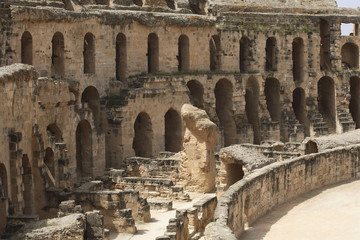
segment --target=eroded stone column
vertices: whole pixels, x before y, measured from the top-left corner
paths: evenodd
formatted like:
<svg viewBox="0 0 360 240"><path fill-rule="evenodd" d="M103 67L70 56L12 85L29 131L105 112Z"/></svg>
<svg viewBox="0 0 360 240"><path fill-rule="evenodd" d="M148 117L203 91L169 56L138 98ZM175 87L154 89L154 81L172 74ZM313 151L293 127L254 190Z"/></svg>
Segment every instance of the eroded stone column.
<svg viewBox="0 0 360 240"><path fill-rule="evenodd" d="M188 104L184 104L181 110L181 114L185 123L186 128L183 145L184 149L182 156L182 159L179 176L185 189L189 191L207 192L211 192L215 190L215 163L214 152L213 150L218 138L216 124L210 121L206 112L193 106Z"/></svg>

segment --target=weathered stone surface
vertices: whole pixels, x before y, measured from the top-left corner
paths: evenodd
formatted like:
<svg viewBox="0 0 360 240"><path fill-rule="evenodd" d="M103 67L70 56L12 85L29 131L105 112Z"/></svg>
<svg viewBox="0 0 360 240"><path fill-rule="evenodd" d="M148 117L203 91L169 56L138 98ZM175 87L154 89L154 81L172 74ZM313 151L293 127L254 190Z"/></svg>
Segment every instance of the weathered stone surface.
<svg viewBox="0 0 360 240"><path fill-rule="evenodd" d="M214 123L210 121L205 111L188 104L184 104L181 111L182 116L186 126L183 146L184 148L180 170L179 177L183 182L185 189L202 192L210 192L215 190L215 168L214 147L218 138L217 131L217 127Z"/></svg>

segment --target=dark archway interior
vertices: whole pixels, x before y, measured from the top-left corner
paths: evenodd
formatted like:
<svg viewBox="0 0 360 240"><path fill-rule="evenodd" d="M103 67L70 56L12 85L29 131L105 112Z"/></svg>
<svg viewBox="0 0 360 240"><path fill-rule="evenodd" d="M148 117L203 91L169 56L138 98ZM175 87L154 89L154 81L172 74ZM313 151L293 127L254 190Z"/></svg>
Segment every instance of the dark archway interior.
<svg viewBox="0 0 360 240"><path fill-rule="evenodd" d="M32 38L31 34L27 31L25 31L22 36L21 41L21 61L22 63L32 65L33 63L33 45Z"/></svg>
<svg viewBox="0 0 360 240"><path fill-rule="evenodd" d="M319 80L318 85L318 107L319 111L322 115L323 119L328 123L329 131L331 132L335 132L336 128L335 96L335 92L334 83L332 79L328 77L324 77Z"/></svg>
<svg viewBox="0 0 360 240"><path fill-rule="evenodd" d="M83 52L84 66L84 73L95 73L95 38L93 34L91 33L87 33L84 38L84 48Z"/></svg>
<svg viewBox="0 0 360 240"><path fill-rule="evenodd" d="M144 112L141 112L137 117L134 124L134 130L135 134L132 145L135 152L135 155L141 157L152 157L152 147L153 133L151 120L148 114Z"/></svg>
<svg viewBox="0 0 360 240"><path fill-rule="evenodd" d="M349 105L349 109L353 119L356 125L356 128L360 128L360 78L356 77L352 77L351 79L350 77L350 91L351 97Z"/></svg>
<svg viewBox="0 0 360 240"><path fill-rule="evenodd" d="M357 45L353 43L346 43L346 45L345 43L341 49L342 63L342 65L343 69L358 69L359 67L359 49Z"/></svg>
<svg viewBox="0 0 360 240"><path fill-rule="evenodd" d="M259 88L255 79L250 78L248 81L246 88L245 100L246 102L245 108L247 117L249 124L251 124L253 128L254 138L254 144L260 144L261 140L260 129L260 123L258 111Z"/></svg>
<svg viewBox="0 0 360 240"><path fill-rule="evenodd" d="M53 178L55 178L55 164L54 153L52 149L51 148L47 148L45 151L44 164L49 168L51 175L52 173Z"/></svg>
<svg viewBox="0 0 360 240"><path fill-rule="evenodd" d="M318 152L318 148L316 142L312 141L308 141L305 146L305 154L319 153Z"/></svg>
<svg viewBox="0 0 360 240"><path fill-rule="evenodd" d="M307 116L306 107L305 92L301 87L297 88L293 91L293 97L292 106L296 117L300 124L304 125L305 131L305 136L309 136L310 135L309 122Z"/></svg>
<svg viewBox="0 0 360 240"><path fill-rule="evenodd" d="M210 69L211 71L220 70L220 37L216 35L213 35L209 42L210 50Z"/></svg>
<svg viewBox="0 0 360 240"><path fill-rule="evenodd" d="M232 96L233 98L233 90L232 83L226 79L222 79L217 82L215 87L216 109L216 113L219 119L221 125L224 131L224 146L228 146L236 143L236 127L234 119Z"/></svg>
<svg viewBox="0 0 360 240"><path fill-rule="evenodd" d="M277 66L276 65L276 39L273 37L271 37L267 39L266 44L266 71L276 71Z"/></svg>
<svg viewBox="0 0 360 240"><path fill-rule="evenodd" d="M227 188L229 187L238 181L242 179L244 175L244 170L243 172L242 165L240 164L227 164L226 167L226 174Z"/></svg>
<svg viewBox="0 0 360 240"><path fill-rule="evenodd" d="M65 59L64 52L64 38L62 33L58 32L56 32L53 37L52 40L52 64L51 68L52 72L52 75L57 76L63 76L64 74L64 57Z"/></svg>
<svg viewBox="0 0 360 240"><path fill-rule="evenodd" d="M279 122L281 118L280 93L280 85L278 80L274 78L267 78L265 82L265 87L264 91L268 110L272 120L273 121Z"/></svg>
<svg viewBox="0 0 360 240"><path fill-rule="evenodd" d="M182 124L181 117L178 112L172 109L170 109L165 115L165 151L176 152L177 152L181 151L182 147Z"/></svg>
<svg viewBox="0 0 360 240"><path fill-rule="evenodd" d="M179 37L178 44L178 70L181 71L187 71L189 70L190 62L189 43L189 39L186 35L182 35Z"/></svg>
<svg viewBox="0 0 360 240"><path fill-rule="evenodd" d="M296 81L303 81L304 79L304 46L303 39L301 38L295 38L292 45L292 50L293 70L293 80Z"/></svg>
<svg viewBox="0 0 360 240"><path fill-rule="evenodd" d="M26 214L32 214L33 210L32 190L33 192L32 185L33 180L32 177L32 170L29 159L27 155L23 155L22 160L22 165L23 171L22 178L24 186L23 194L24 204L23 213Z"/></svg>
<svg viewBox="0 0 360 240"><path fill-rule="evenodd" d="M187 84L187 86L190 92L190 102L195 106L202 109L204 108L204 98L203 100L204 89L201 83L196 80L190 80Z"/></svg>
<svg viewBox="0 0 360 240"><path fill-rule="evenodd" d="M84 120L83 120L79 122L79 123L76 130L76 151L77 169L77 173L79 178L86 177L92 177L93 160L92 149L92 131L91 126L88 121Z"/></svg>
<svg viewBox="0 0 360 240"><path fill-rule="evenodd" d="M116 79L120 81L124 82L126 78L127 58L127 48L126 37L124 34L120 33L117 35L116 42Z"/></svg>
<svg viewBox="0 0 360 240"><path fill-rule="evenodd" d="M320 21L320 35L321 39L320 50L320 66L321 70L329 70L331 69L330 52L330 28L329 24L326 20L322 19Z"/></svg>
<svg viewBox="0 0 360 240"><path fill-rule="evenodd" d="M158 37L155 33L151 33L148 37L148 49L147 53L148 61L148 72L150 73L154 73L159 71L159 42Z"/></svg>
<svg viewBox="0 0 360 240"><path fill-rule="evenodd" d="M83 92L81 98L81 102L83 103L87 103L88 107L89 108L90 108L93 114L95 126L98 127L100 126L100 99L99 94L96 88L92 86L88 86Z"/></svg>
<svg viewBox="0 0 360 240"><path fill-rule="evenodd" d="M241 73L245 73L248 72L249 67L250 63L250 40L246 37L242 37L240 41L240 71Z"/></svg>

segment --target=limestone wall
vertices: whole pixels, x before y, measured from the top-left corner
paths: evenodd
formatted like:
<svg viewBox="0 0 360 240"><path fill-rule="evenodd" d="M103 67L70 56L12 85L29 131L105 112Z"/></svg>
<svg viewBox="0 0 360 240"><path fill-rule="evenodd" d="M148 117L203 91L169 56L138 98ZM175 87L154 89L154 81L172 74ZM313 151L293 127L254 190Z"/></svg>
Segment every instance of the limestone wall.
<svg viewBox="0 0 360 240"><path fill-rule="evenodd" d="M337 148L320 153L303 156L289 161L275 163L258 170L231 186L219 200L215 213L215 223L210 224L205 232L206 239L232 239L239 238L244 229L244 225L251 225L255 220L264 215L274 207L304 193L321 187L354 179L358 177L359 171L359 157L360 145L353 145L345 148ZM234 234L229 236L229 228ZM227 233L228 235L221 236L222 233Z"/></svg>

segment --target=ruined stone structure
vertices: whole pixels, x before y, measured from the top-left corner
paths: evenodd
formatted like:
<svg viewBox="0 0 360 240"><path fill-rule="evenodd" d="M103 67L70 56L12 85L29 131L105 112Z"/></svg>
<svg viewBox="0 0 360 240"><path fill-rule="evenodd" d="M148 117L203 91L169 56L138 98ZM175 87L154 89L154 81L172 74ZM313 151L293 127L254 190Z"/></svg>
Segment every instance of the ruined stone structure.
<svg viewBox="0 0 360 240"><path fill-rule="evenodd" d="M333 133L341 134L360 127L360 109L359 32L360 14L358 10L337 8L336 0L246 0L242 1L196 0L13 0L0 2L0 87L2 103L0 110L0 137L2 157L0 161L0 213L0 233L5 235L20 228L19 222L56 217L61 201L76 201L86 212L73 217L82 226L78 233L83 236L86 231L87 214L92 213L102 219L104 227L115 232L136 232L135 221L150 221L150 206L157 205L150 198L189 200L188 190L206 192L232 190L226 196L247 190L240 184L230 186L257 168L246 155L259 156L264 159L258 168L275 161L280 162L307 153L320 152L319 158L323 161L323 152L332 147L320 149L321 136ZM184 239L203 233L206 225L214 216L215 200L211 199L186 212L180 212L170 225L174 228L168 236L185 235ZM234 234L238 237L246 221L251 222L276 204L269 203L267 209L249 208L245 215L231 212L240 218L228 223L215 214L215 220L228 228L222 230L229 233L239 227ZM342 23L354 24L353 35L342 37L340 29ZM358 171L346 169L343 176L335 181L349 179ZM234 144L242 144L232 149L223 149L217 162L213 153ZM305 158L290 163L300 172ZM319 183L296 192L293 197L323 184ZM194 213L209 217L200 224ZM340 151L342 156L356 157L346 149ZM253 201L238 198L235 206ZM343 142L343 147L359 142L350 140ZM180 114L184 103L189 110ZM232 151L242 151L231 157ZM301 184L295 175L295 184ZM189 235L188 224L192 228Z"/></svg>

